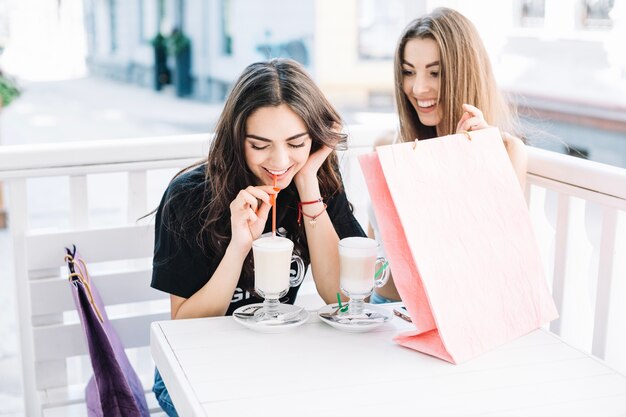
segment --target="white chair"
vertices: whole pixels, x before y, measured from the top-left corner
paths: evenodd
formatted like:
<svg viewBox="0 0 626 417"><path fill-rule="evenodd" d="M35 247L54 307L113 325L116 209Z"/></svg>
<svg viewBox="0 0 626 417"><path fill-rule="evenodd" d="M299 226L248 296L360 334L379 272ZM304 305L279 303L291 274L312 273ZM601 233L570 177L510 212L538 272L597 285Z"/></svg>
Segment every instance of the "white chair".
<svg viewBox="0 0 626 417"><path fill-rule="evenodd" d="M27 233L24 237L25 263L16 268L19 281L21 324L27 326L22 335L22 350L28 415L65 415L73 409L72 415L84 408L84 394L85 378L90 375L90 365L74 359L88 354L82 325L77 321L63 259L65 247L77 246L90 271L90 278L101 294L109 315L147 392L150 391L154 369L147 347L149 343L149 326L152 321L169 319L168 295L149 288L154 228L150 225L51 233ZM154 411L160 410L151 393L146 396ZM79 383L72 383L72 373L77 374ZM82 367L88 372L80 372Z"/></svg>
<svg viewBox="0 0 626 417"><path fill-rule="evenodd" d="M149 349L149 329L151 321L169 319L169 295L150 288L154 233L152 218L136 222L137 218L154 208L155 202L151 201L148 208L148 194L161 195L173 172L202 157L206 153L209 135L108 141L74 144L10 147L0 149L0 177L6 184L10 232L13 242L16 287L24 388L25 413L27 417L56 416L87 416L83 390L92 372L84 335L70 291L64 259L65 247L77 246L102 297L108 316L119 335L127 354L147 393L146 397L150 410L156 415L163 415L151 391L154 373L154 366ZM96 175L109 173L127 180L121 195L122 220L112 227L99 226L98 214L89 208L88 192L100 193L104 180ZM59 227L55 222L54 215L43 214L33 221L30 200L40 198L46 191L34 195L31 183L55 176L54 194L64 193L69 203L69 224ZM155 183L150 183L148 174L163 169L169 170Z"/></svg>

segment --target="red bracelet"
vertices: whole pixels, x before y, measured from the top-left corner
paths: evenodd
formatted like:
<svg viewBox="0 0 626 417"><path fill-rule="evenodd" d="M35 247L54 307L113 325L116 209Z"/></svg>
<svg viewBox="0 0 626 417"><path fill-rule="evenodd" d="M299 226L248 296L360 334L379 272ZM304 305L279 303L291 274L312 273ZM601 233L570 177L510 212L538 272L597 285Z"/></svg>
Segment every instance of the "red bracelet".
<svg viewBox="0 0 626 417"><path fill-rule="evenodd" d="M304 205L314 204L323 202L323 199L321 197L316 200L303 202L298 202L298 217L297 221L300 226L303 216L309 218L309 224L313 227L315 227L317 217L323 214L327 207L325 203L324 208L318 213L314 215L309 215L303 212L302 207Z"/></svg>
<svg viewBox="0 0 626 417"><path fill-rule="evenodd" d="M301 224L301 220L303 216L309 218L309 223L313 229L314 228L315 228L316 223L316 219L320 216L326 211L327 207L327 206L324 202L323 206L324 205L323 209L318 213L314 215L309 215L303 212L301 208L300 208L299 212L298 221L299 226Z"/></svg>
<svg viewBox="0 0 626 417"><path fill-rule="evenodd" d="M323 202L323 200L321 197L317 199L316 200L303 202L298 202L298 206L301 207L303 205L315 204L316 203Z"/></svg>

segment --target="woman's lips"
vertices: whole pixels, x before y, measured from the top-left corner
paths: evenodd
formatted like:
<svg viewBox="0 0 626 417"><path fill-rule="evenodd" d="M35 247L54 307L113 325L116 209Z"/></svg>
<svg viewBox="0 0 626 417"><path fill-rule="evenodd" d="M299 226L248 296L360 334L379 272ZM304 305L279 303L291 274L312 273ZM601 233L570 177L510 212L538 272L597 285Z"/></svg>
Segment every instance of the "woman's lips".
<svg viewBox="0 0 626 417"><path fill-rule="evenodd" d="M266 168L263 168L269 178L273 180L275 174L276 176L278 181L279 181L285 178L290 171L293 166L290 166L290 167L284 170L270 170Z"/></svg>
<svg viewBox="0 0 626 417"><path fill-rule="evenodd" d="M416 110L422 113L427 114L425 113L430 113L436 110L437 106L437 102L434 100L416 100Z"/></svg>
<svg viewBox="0 0 626 417"><path fill-rule="evenodd" d="M434 112L436 108L436 106L432 106L434 107L426 108L418 108L418 112L422 113L423 114L428 114Z"/></svg>

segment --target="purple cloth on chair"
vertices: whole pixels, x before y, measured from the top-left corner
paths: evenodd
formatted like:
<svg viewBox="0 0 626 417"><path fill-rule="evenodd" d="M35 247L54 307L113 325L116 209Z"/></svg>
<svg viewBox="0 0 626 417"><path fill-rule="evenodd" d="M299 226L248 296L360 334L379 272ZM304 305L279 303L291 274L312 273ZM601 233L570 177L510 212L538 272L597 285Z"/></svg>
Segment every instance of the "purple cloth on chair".
<svg viewBox="0 0 626 417"><path fill-rule="evenodd" d="M119 337L107 317L103 303L95 286L90 281L88 289L78 277L70 278L70 286L74 300L86 337L92 366L94 374L89 381L86 388L86 400L89 416L124 417L150 417L142 385L138 377L129 361ZM67 253L74 258L75 263L68 262L71 271L81 275L83 279L87 279L87 272L78 260L82 258L74 247L74 253L67 248ZM102 323L91 303L89 295L89 289L102 318Z"/></svg>

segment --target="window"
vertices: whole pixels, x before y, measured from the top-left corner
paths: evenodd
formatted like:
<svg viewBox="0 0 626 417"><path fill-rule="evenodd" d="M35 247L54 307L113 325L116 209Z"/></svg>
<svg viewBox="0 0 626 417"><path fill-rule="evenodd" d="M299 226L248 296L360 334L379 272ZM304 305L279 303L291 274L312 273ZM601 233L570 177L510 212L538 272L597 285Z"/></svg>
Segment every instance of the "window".
<svg viewBox="0 0 626 417"><path fill-rule="evenodd" d="M95 16L96 12L94 9L95 7L93 2L84 2L85 24L85 31L88 44L89 50L93 53L97 52L98 44L96 40L96 20Z"/></svg>
<svg viewBox="0 0 626 417"><path fill-rule="evenodd" d="M176 4L175 5L175 12L174 21L176 22L176 26L179 30L184 32L185 29L184 25L185 21L185 1L183 0L177 0Z"/></svg>
<svg viewBox="0 0 626 417"><path fill-rule="evenodd" d="M222 0L221 15L221 26L222 32L221 34L222 54L229 56L233 54L232 22L232 0Z"/></svg>
<svg viewBox="0 0 626 417"><path fill-rule="evenodd" d="M140 43L148 43L157 35L158 29L157 0L140 0L139 5L140 9L139 18L139 29Z"/></svg>
<svg viewBox="0 0 626 417"><path fill-rule="evenodd" d="M360 59L392 59L399 36L410 20L422 13L415 13L407 0L359 0L358 5L358 50Z"/></svg>
<svg viewBox="0 0 626 417"><path fill-rule="evenodd" d="M520 23L522 27L544 27L545 9L545 0L521 0L521 21Z"/></svg>
<svg viewBox="0 0 626 417"><path fill-rule="evenodd" d="M112 53L116 51L118 46L117 31L117 0L109 0L109 20L110 28L109 26L110 32L110 50Z"/></svg>
<svg viewBox="0 0 626 417"><path fill-rule="evenodd" d="M610 29L613 23L609 15L614 6L614 0L583 0L583 9L582 26L586 29Z"/></svg>

